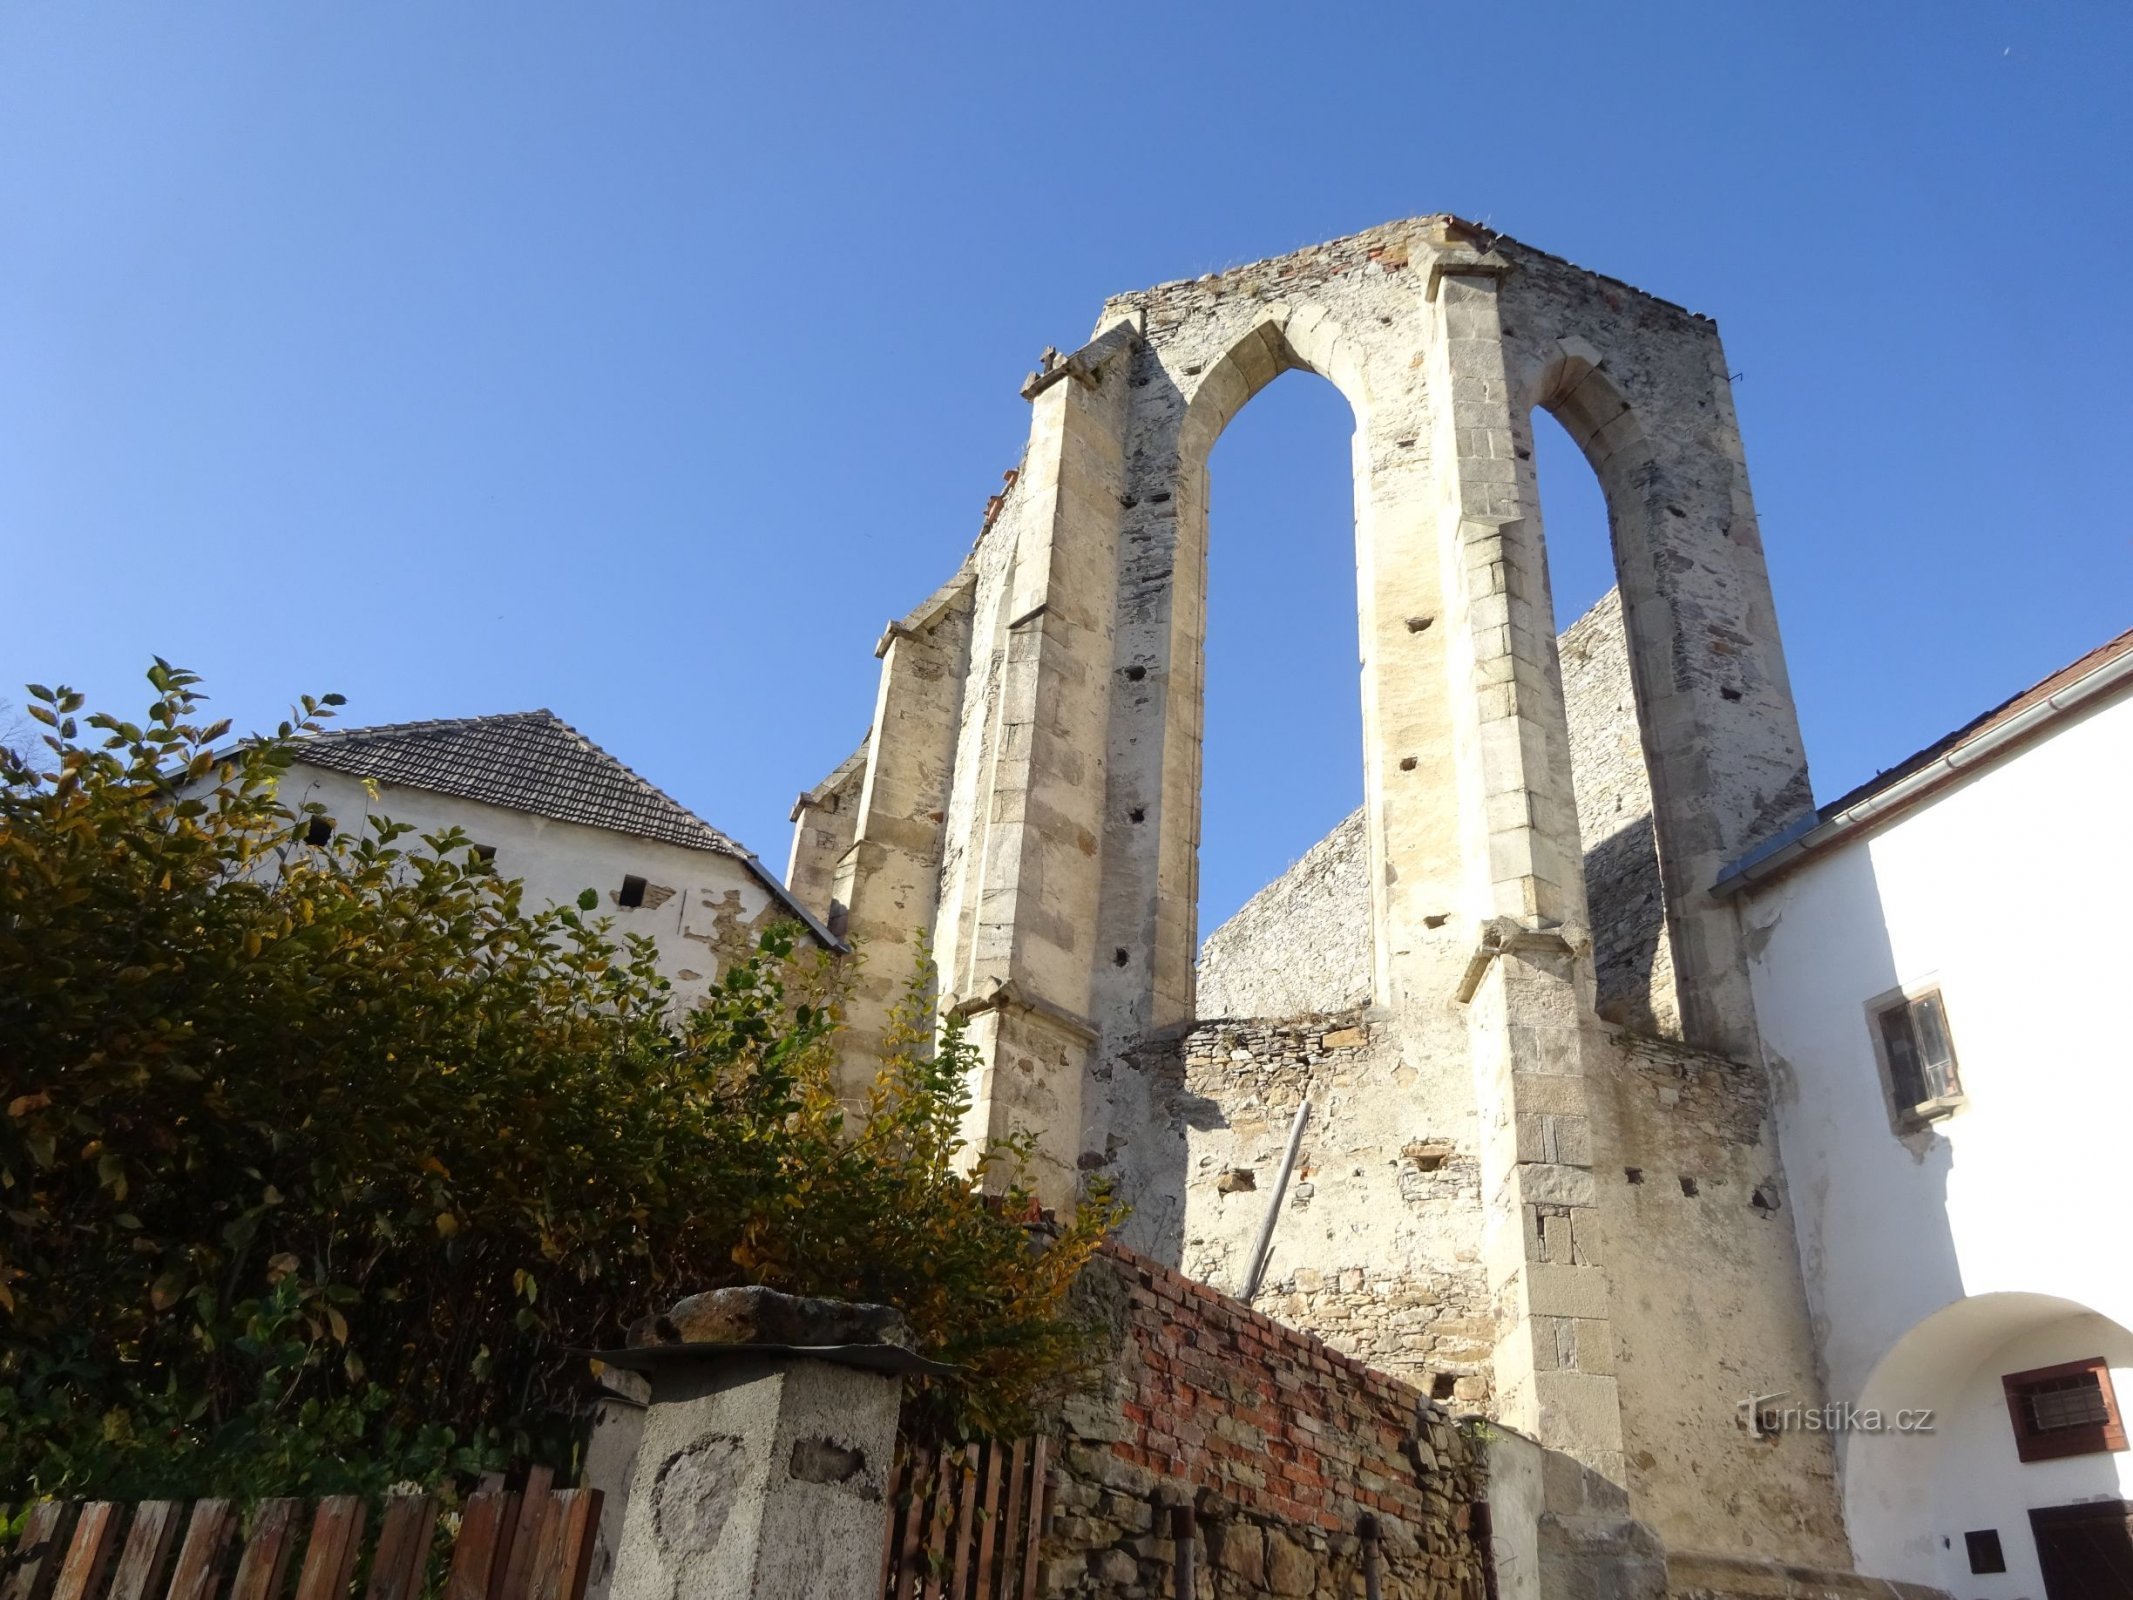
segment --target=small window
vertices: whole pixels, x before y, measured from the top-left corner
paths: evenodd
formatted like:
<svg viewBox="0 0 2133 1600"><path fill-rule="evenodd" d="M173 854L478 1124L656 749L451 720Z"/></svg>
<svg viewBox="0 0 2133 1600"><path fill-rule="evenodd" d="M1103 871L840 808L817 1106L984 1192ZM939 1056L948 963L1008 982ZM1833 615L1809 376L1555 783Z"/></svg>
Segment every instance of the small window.
<svg viewBox="0 0 2133 1600"><path fill-rule="evenodd" d="M1971 1574L1999 1574L2007 1571L2001 1540L1996 1529L1968 1531L1964 1534Z"/></svg>
<svg viewBox="0 0 2133 1600"><path fill-rule="evenodd" d="M1873 1018L1877 1050L1893 1109L1901 1125L1913 1126L1949 1115L1961 1105L1963 1095L1943 1000L1936 988L1897 994L1875 1003Z"/></svg>
<svg viewBox="0 0 2133 1600"><path fill-rule="evenodd" d="M625 875L617 902L624 908L640 908L644 903L648 881L642 877L631 875Z"/></svg>
<svg viewBox="0 0 2133 1600"><path fill-rule="evenodd" d="M493 867L498 848L491 844L475 844L470 847L473 862L482 866Z"/></svg>
<svg viewBox="0 0 2133 1600"><path fill-rule="evenodd" d="M2126 1439L2106 1361L2099 1357L2003 1376L2003 1383L2020 1459L2026 1462L2127 1449Z"/></svg>
<svg viewBox="0 0 2133 1600"><path fill-rule="evenodd" d="M305 841L308 846L323 847L329 845L333 836L334 824L330 818L313 817L305 830Z"/></svg>

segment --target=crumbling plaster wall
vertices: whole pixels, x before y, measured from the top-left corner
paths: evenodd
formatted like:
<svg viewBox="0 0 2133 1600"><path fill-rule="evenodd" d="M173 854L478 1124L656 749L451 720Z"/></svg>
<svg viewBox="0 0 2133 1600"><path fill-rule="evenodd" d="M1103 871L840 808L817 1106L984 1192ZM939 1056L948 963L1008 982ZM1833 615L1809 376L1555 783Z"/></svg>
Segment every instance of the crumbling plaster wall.
<svg viewBox="0 0 2133 1600"><path fill-rule="evenodd" d="M1136 1208L1121 1237L1202 1282L1241 1294L1299 1103L1308 1095L1313 1107L1284 1196L1255 1307L1425 1391L1480 1407L1488 1398L1489 1351L1497 1332L1481 1261L1482 1196L1471 1112L1456 1095L1430 1091L1419 1071L1402 1063L1396 1038L1353 1012L1278 1021L1221 1021L1151 1042L1135 1066L1160 1088L1143 1137L1115 1152L1118 1180Z"/></svg>
<svg viewBox="0 0 2133 1600"><path fill-rule="evenodd" d="M1604 1091L1595 1095L1596 1135L1606 1162L1595 1168L1603 1226L1601 1252L1612 1286L1612 1330L1632 1505L1672 1548L1769 1557L1841 1568L1850 1565L1829 1435L1801 1431L1759 1436L1748 1428L1744 1400L1779 1392L1811 1408L1823 1398L1765 1076L1758 1068L1681 1045L1603 1028L1609 1043ZM1540 1343L1577 1337L1577 1328L1543 1327Z"/></svg>

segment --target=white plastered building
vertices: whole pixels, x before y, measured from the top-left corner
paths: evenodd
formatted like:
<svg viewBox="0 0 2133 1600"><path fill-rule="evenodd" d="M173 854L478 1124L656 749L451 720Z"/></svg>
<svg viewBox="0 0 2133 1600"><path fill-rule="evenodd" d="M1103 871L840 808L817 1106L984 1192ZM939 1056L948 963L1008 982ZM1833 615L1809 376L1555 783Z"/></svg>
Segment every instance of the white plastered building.
<svg viewBox="0 0 2133 1600"><path fill-rule="evenodd" d="M319 820L343 831L360 831L367 818L379 814L429 835L457 827L503 874L523 881L528 905L574 904L586 888L598 895L598 914L613 920L615 933L651 936L679 1007L700 999L730 959L771 922L792 920L827 947L836 943L752 854L547 710L330 731L303 741L280 793L290 808L323 807Z"/></svg>
<svg viewBox="0 0 2133 1600"><path fill-rule="evenodd" d="M2133 1468L2121 1409L2133 1393L2133 1270L2123 1235L2126 1174L2117 1136L2133 1122L2133 1050L2117 1014L2125 990L2123 912L2133 892L2133 632L2128 632L1839 800L1736 864L1721 884L1736 894L1815 1336L1830 1403L1878 1413L1884 1432L1849 1415L1837 1440L1845 1519L1860 1571L1986 1600L2073 1600L2133 1592ZM1931 1426L1895 1432L1896 1413L1931 1413Z"/></svg>

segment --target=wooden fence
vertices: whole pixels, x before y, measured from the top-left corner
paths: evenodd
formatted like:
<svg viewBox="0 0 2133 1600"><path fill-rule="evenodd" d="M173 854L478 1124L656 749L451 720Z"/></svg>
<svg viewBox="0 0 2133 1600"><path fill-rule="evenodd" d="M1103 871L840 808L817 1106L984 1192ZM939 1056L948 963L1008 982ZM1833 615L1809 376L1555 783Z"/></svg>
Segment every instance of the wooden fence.
<svg viewBox="0 0 2133 1600"><path fill-rule="evenodd" d="M534 1469L520 1492L491 1483L469 1497L445 1539L439 1540L440 1505L427 1494L387 1497L366 1562L366 1501L357 1495L321 1498L306 1518L304 1501L285 1498L263 1500L246 1517L228 1500L175 1501L113 1502L42 1501L29 1508L23 1530L0 1571L0 1600L287 1600L291 1567L296 1569L293 1600L347 1600L360 1577L366 1600L582 1600L602 1501L598 1490L552 1491L548 1469ZM233 1569L227 1558L245 1534Z"/></svg>
<svg viewBox="0 0 2133 1600"><path fill-rule="evenodd" d="M891 1515L883 1563L883 1600L1034 1600L1038 1592L1038 1558L1049 1512L1046 1478L1048 1442L1041 1436L1033 1440L972 1444L938 1453L912 1449L901 1453L891 1481Z"/></svg>

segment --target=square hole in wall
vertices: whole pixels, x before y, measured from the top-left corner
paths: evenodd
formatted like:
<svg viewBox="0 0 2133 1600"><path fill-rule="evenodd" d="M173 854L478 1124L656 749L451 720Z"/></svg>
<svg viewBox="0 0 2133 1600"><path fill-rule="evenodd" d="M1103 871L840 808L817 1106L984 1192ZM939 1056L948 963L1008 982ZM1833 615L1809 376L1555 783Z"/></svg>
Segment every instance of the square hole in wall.
<svg viewBox="0 0 2133 1600"><path fill-rule="evenodd" d="M641 876L625 875L617 898L620 905L625 908L638 908L644 904L648 881Z"/></svg>
<svg viewBox="0 0 2133 1600"><path fill-rule="evenodd" d="M315 847L322 847L330 844L333 834L333 823L331 819L322 817L313 817L305 830L305 844Z"/></svg>
<svg viewBox="0 0 2133 1600"><path fill-rule="evenodd" d="M1964 1535L1969 1561L1970 1571L1974 1574L1993 1574L2007 1571L2001 1540L1996 1529L1967 1531Z"/></svg>

